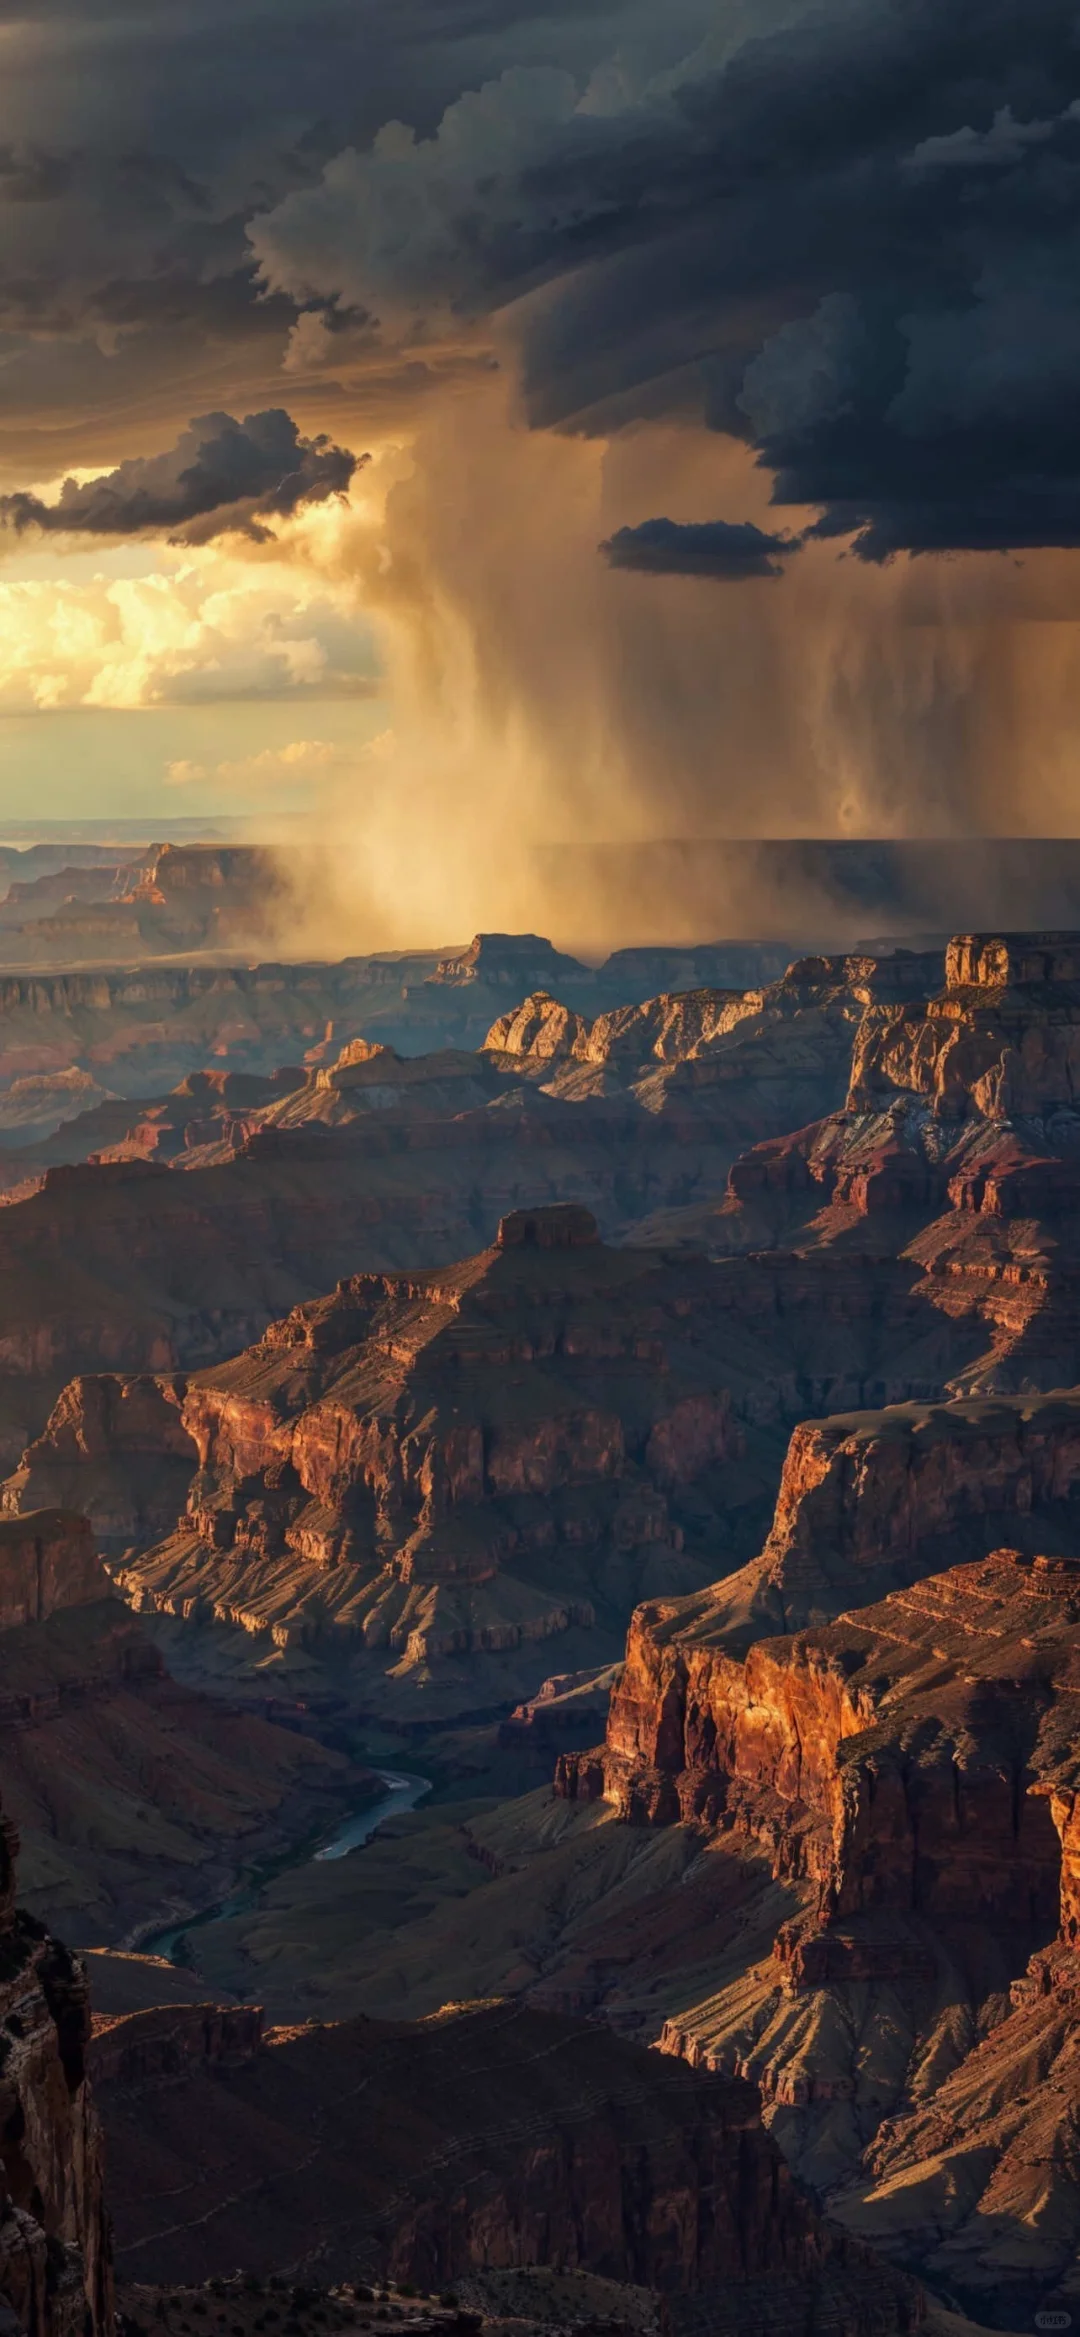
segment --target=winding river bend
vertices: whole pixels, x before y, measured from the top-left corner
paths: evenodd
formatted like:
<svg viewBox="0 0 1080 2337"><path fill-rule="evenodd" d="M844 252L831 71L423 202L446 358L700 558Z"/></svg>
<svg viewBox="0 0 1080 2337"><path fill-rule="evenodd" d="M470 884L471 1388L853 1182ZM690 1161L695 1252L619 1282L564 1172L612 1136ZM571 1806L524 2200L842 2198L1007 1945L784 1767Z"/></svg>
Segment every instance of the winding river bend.
<svg viewBox="0 0 1080 2337"><path fill-rule="evenodd" d="M383 1823L416 1807L432 1789L429 1778L396 1771L375 1773L384 1789L382 1797L340 1821L333 1833L314 1846L310 1839L292 1855L286 1855L261 1868L254 1868L232 1894L196 1915L166 1926L141 1939L140 1953L159 1956L178 1966L191 1967L196 1961L191 1935L210 1923L249 1912L256 1904L266 1884L280 1875L311 1864L337 1861L366 1844Z"/></svg>

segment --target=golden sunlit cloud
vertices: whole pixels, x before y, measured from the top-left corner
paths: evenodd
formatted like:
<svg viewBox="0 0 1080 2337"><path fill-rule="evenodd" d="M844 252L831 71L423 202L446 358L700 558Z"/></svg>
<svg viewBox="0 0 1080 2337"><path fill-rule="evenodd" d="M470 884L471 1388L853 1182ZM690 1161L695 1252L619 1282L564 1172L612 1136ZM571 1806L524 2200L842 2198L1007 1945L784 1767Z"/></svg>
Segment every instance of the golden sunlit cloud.
<svg viewBox="0 0 1080 2337"><path fill-rule="evenodd" d="M378 661L373 635L357 608L355 587L281 555L257 561L212 545L197 553L174 554L162 547L126 575L82 553L67 561L14 558L0 572L0 710L11 711L87 708L129 709L249 698L371 696L377 687Z"/></svg>

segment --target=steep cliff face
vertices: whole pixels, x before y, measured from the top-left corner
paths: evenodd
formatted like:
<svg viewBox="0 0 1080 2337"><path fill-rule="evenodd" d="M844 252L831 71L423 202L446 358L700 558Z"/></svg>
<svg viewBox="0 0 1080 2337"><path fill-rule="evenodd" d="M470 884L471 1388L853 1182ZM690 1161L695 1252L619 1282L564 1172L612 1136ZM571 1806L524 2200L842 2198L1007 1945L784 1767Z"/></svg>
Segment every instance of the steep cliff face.
<svg viewBox="0 0 1080 2337"><path fill-rule="evenodd" d="M561 1757L556 1791L579 1800L602 1794L634 1825L685 1823L756 1844L801 1904L777 1928L770 1958L755 1957L665 2026L665 2047L704 2065L745 2073L762 2085L778 2138L799 2169L824 2190L851 2178L884 2119L934 2094L1008 2011L1008 1988L1056 1935L1071 1949L1077 1933L1076 1797L1080 1675L1080 1573L1077 1562L1000 1550L793 1636L758 1640L740 1662L711 1633L707 1601L645 1607L635 1618L602 1752Z"/></svg>
<svg viewBox="0 0 1080 2337"><path fill-rule="evenodd" d="M85 1974L80 1962L15 1905L17 1834L8 1816L0 1816L0 2299L27 2337L110 2337L113 2318L111 2236L104 2205L101 2137L85 2069L91 2020Z"/></svg>
<svg viewBox="0 0 1080 2337"><path fill-rule="evenodd" d="M1053 1817L1071 1825L1071 1767L1064 1750L1077 1717L1071 1666L1080 1659L1076 1618L1080 1563L1000 1550L979 1564L950 1569L885 1599L784 1639L759 1639L740 1662L713 1641L703 1601L638 1610L608 1725L604 1789L630 1815L660 1823L702 1812L770 1840L779 1872L807 1873L819 1883L823 1918L888 1910L1054 1927L1062 1890L1062 1847ZM588 1756L569 1756L561 1766L562 1789L595 1787ZM1073 1918L1066 1864L1066 1924Z"/></svg>
<svg viewBox="0 0 1080 2337"><path fill-rule="evenodd" d="M52 1507L79 1511L105 1550L122 1551L136 1542L151 1542L169 1531L183 1506L198 1459L197 1448L181 1417L187 1383L182 1375L136 1376L99 1374L77 1377L66 1386L42 1434L26 1449L18 1470L0 1488L0 1513L13 1517Z"/></svg>
<svg viewBox="0 0 1080 2337"><path fill-rule="evenodd" d="M108 1588L87 1519L55 1509L0 1522L0 1634L23 1625L42 1623L64 1608L80 1606L100 1598Z"/></svg>
<svg viewBox="0 0 1080 2337"><path fill-rule="evenodd" d="M159 1547L127 1560L118 1579L134 1601L182 1613L197 1605L289 1644L367 1652L398 1694L411 1671L431 1697L440 1670L448 1693L464 1658L514 1653L556 1635L614 1655L634 1601L648 1585L688 1585L705 1569L704 1542L745 1441L725 1382L724 1357L739 1337L731 1318L710 1308L709 1278L648 1252L606 1250L588 1211L570 1206L510 1215L493 1249L444 1272L350 1278L332 1297L297 1310L236 1363L190 1377L180 1404L179 1427L197 1449L199 1466L179 1532Z"/></svg>
<svg viewBox="0 0 1080 2337"><path fill-rule="evenodd" d="M743 1653L753 1639L776 1630L792 1631L937 1571L957 1558L987 1554L1005 1535L1031 1552L1048 1543L1061 1552L1080 1552L1080 1394L1068 1389L1054 1396L986 1399L940 1405L912 1404L800 1424L793 1430L784 1465L772 1529L760 1557L714 1588L711 1627L731 1653Z"/></svg>
<svg viewBox="0 0 1080 2337"><path fill-rule="evenodd" d="M380 1012L401 1015L401 986L432 971L436 960L429 954L410 959L356 958L336 963L292 963L105 966L98 970L0 974L0 1082L77 1067L96 1075L103 1086L131 1097L159 1096L177 1082L210 1064L265 1075L284 1063L300 1061L340 1033L343 1038Z"/></svg>

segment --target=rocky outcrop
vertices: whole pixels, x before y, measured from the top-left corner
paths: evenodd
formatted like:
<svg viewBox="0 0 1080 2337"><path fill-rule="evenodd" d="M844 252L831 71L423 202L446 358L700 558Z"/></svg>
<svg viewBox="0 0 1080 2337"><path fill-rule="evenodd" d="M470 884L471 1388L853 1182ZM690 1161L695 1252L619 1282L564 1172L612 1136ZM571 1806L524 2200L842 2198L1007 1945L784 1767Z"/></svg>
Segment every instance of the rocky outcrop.
<svg viewBox="0 0 1080 2337"><path fill-rule="evenodd" d="M1073 1381L1080 1324L1076 1201L1080 1186L1080 1117L1074 1100L1074 1042L1080 1027L1080 985L1071 979L1076 947L1069 935L962 936L948 948L945 985L921 1000L869 997L854 1045L846 1108L787 1135L757 1143L733 1164L725 1206L695 1228L714 1253L734 1250L861 1251L869 1263L893 1259L909 1265L920 1304L952 1327L982 1332L980 1344L950 1377L947 1392L956 1395L1052 1388Z"/></svg>
<svg viewBox="0 0 1080 2337"><path fill-rule="evenodd" d="M916 955L902 951L880 959L867 956L799 959L767 987L747 990L696 989L618 1005L591 1020L544 988L493 1022L484 1046L492 1061L509 1060L568 1096L603 1091L604 1080L638 1091L647 1109L704 1094L721 1084L736 1135L756 1123L762 1134L824 1107L847 1090L854 1035L870 1007L918 997L941 972L941 954ZM786 1080L786 1095L771 1094L773 1081Z"/></svg>
<svg viewBox="0 0 1080 2337"><path fill-rule="evenodd" d="M1009 1989L1056 1934L1071 1954L1078 1927L1076 1839L1080 1580L1079 1562L1000 1550L789 1637L759 1639L739 1661L711 1634L706 1604L646 1608L636 1615L602 1753L561 1756L556 1791L580 1801L604 1794L633 1825L692 1823L718 1840L751 1843L796 1899L774 1934L771 1958L740 1970L734 1959L719 1991L666 2021L664 2047L700 2064L743 2073L762 2085L777 2137L798 2168L822 2190L851 2178L884 2119L932 2096L1008 2011Z"/></svg>
<svg viewBox="0 0 1080 2337"><path fill-rule="evenodd" d="M95 2015L88 2056L89 2070L95 2090L107 2084L126 2088L139 2087L197 2072L235 2070L252 2061L263 2046L264 2021L261 2007L193 2003L161 2006L120 2016Z"/></svg>
<svg viewBox="0 0 1080 2337"><path fill-rule="evenodd" d="M613 1697L602 1772L604 1789L632 1817L660 1823L703 1813L768 1840L779 1872L806 1873L818 1884L822 1919L876 1911L1054 1927L1062 1891L1061 1826L1071 1822L1069 1741L1076 1719L1069 1668L1075 1645L1080 1563L1000 1550L981 1563L949 1570L880 1601L784 1639L759 1639L740 1662L712 1640L704 1611L644 1607L634 1618L622 1680ZM598 1776L586 1757L570 1756L561 1766L560 1789L594 1791ZM1069 1865L1065 1865L1066 1923L1071 1920Z"/></svg>
<svg viewBox="0 0 1080 2337"><path fill-rule="evenodd" d="M90 2017L85 1972L79 1961L15 1905L17 1835L9 1817L0 1815L0 2301L25 2337L111 2337L113 2318L111 2237L104 2204L101 2137L87 2076Z"/></svg>
<svg viewBox="0 0 1080 2337"><path fill-rule="evenodd" d="M815 2217L762 2128L752 2088L696 2073L590 2025L504 2003L453 2009L417 2026L358 2021L336 2027L270 2032L264 2050L223 2077L209 2061L167 2086L108 2076L99 2087L109 2144L119 2267L127 2278L188 2279L243 2263L257 2274L284 2267L297 2279L317 2265L324 2280L388 2275L430 2292L482 2268L559 2265L652 2287L672 2297L721 2283L765 2305L773 2282L782 2303L785 2278L812 2293L826 2274L867 2261ZM879 2297L892 2297L891 2329L909 2327L921 2314L917 2292L878 2266ZM252 2174L239 2186L233 2172L240 2152Z"/></svg>
<svg viewBox="0 0 1080 2337"><path fill-rule="evenodd" d="M46 1508L77 1508L100 1544L115 1552L166 1534L183 1506L199 1456L180 1416L187 1385L182 1375L129 1377L99 1374L76 1378L64 1390L41 1437L28 1446L18 1470L0 1489L0 1512L13 1517Z"/></svg>
<svg viewBox="0 0 1080 2337"><path fill-rule="evenodd" d="M835 2195L834 2209L843 2224L902 2263L920 2262L929 2281L985 2326L1014 2329L1031 2314L1034 2299L1042 2310L1075 2316L1080 2286L1080 2174L1076 2141L1080 2104L1080 1973L1074 1953L1057 1949L1035 1959L1029 1973L1012 1988L1013 2007L991 2025L977 2048L928 2095L882 2122L856 2178Z"/></svg>
<svg viewBox="0 0 1080 2337"><path fill-rule="evenodd" d="M1068 1389L1047 1397L982 1399L939 1405L915 1404L803 1423L793 1430L784 1465L772 1529L761 1556L714 1588L710 1628L732 1653L743 1653L753 1639L780 1629L790 1632L937 1571L962 1556L985 1555L1006 1536L1032 1552L1048 1543L1061 1552L1080 1554L1080 1392Z"/></svg>
<svg viewBox="0 0 1080 2337"><path fill-rule="evenodd" d="M532 1649L554 1635L613 1656L642 1587L699 1580L703 1561L695 1552L728 1468L744 1449L721 1359L739 1334L710 1304L709 1275L657 1255L605 1249L589 1211L572 1206L515 1212L502 1221L494 1248L452 1269L398 1276L352 1276L329 1298L298 1309L236 1363L188 1379L178 1420L200 1462L179 1531L158 1547L127 1559L117 1578L134 1603L182 1614L210 1611L286 1645L351 1649L401 1686L411 1670L430 1703L441 1671L449 1689L462 1660Z"/></svg>
<svg viewBox="0 0 1080 2337"><path fill-rule="evenodd" d="M945 965L945 988L914 1013L905 1008L868 1014L852 1062L851 1109L878 1109L882 1097L900 1090L926 1099L936 1121L951 1121L975 1115L996 1121L1074 1108L1080 1084L1080 954L1075 934L962 935L950 943Z"/></svg>
<svg viewBox="0 0 1080 2337"><path fill-rule="evenodd" d="M87 1519L57 1509L36 1511L17 1519L0 1520L0 1634L27 1624L40 1624L64 1609L97 1601L108 1594L108 1581L98 1557L92 1530Z"/></svg>
<svg viewBox="0 0 1080 2337"><path fill-rule="evenodd" d="M499 1747L538 1756L551 1755L575 1745L591 1744L606 1726L611 1693L619 1678L620 1666L612 1665L593 1671L554 1675L544 1681L536 1696L518 1706L500 1725L498 1736Z"/></svg>

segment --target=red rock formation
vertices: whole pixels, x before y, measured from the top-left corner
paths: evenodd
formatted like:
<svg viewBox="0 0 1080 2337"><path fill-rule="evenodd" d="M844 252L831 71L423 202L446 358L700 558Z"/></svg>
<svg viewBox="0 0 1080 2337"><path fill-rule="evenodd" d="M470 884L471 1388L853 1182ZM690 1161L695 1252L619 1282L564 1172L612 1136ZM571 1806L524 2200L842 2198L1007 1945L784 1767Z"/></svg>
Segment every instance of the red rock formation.
<svg viewBox="0 0 1080 2337"><path fill-rule="evenodd" d="M222 2076L211 2059L192 2063L187 2079L160 2084L107 2071L99 2083L110 2153L120 2266L126 2277L189 2278L243 2263L258 2274L286 2264L295 2279L316 2264L323 2279L391 2274L429 2291L482 2267L560 2265L656 2288L672 2298L719 2284L745 2299L748 2323L774 2299L773 2327L802 2331L784 2279L821 2298L829 2276L870 2261L817 2220L765 2134L752 2088L702 2075L617 2039L603 2028L501 2002L447 2011L418 2026L357 2021L334 2028L269 2032L264 2050ZM908 2327L920 2314L919 2294L877 2264L877 2290L886 2328ZM113 2024L103 2045L115 2057L124 2028L171 2027L177 2016L148 2016ZM235 2182L238 2157L248 2180Z"/></svg>
<svg viewBox="0 0 1080 2337"><path fill-rule="evenodd" d="M79 1961L15 1905L15 1863L19 1841L9 1818L0 1815L0 2302L9 2308L26 2337L110 2337L113 2311L111 2237L104 2207L100 2132L85 2069L91 2022L85 1973Z"/></svg>
<svg viewBox="0 0 1080 2337"><path fill-rule="evenodd" d="M807 1873L819 1884L822 1919L879 1911L1052 1929L1061 1896L1062 1853L1053 1818L1071 1824L1070 1767L1062 1752L1080 1716L1070 1666L1080 1661L1076 1622L1078 1563L999 1551L981 1563L952 1570L787 1639L759 1639L740 1663L712 1639L703 1610L643 1608L633 1621L622 1682L613 1696L603 1771L603 1788L631 1816L662 1822L703 1811L771 1842L778 1872ZM571 1754L560 1765L561 1789L595 1791L598 1768Z"/></svg>
<svg viewBox="0 0 1080 2337"><path fill-rule="evenodd" d="M1000 2109L999 2063L975 2050L1008 2014L1010 1982L1020 2009L1068 1985L1080 1931L1077 1745L1080 1739L1080 1573L1077 1562L1000 1550L793 1636L759 1640L739 1662L710 1631L707 1601L643 1609L635 1618L601 1753L561 1756L556 1791L583 1800L604 1794L632 1824L693 1823L699 1839L754 1846L796 1902L777 1929L770 1959L752 1925L743 1963L730 1946L712 1994L692 1985L707 1942L688 1911L687 1975L661 2036L665 2050L760 2083L782 2145L800 2171L823 2191L852 2180L883 2119L901 2120L895 2160L886 2129L881 2163L902 2191L906 2162L934 2190ZM903 2261L934 2265L925 2228L891 2190L855 2228L888 2244L892 2217ZM961 2185L950 2218L958 2229L973 2208L965 2247L983 2260L982 2299L995 2249ZM954 2124L944 2171L930 2167L937 2089L947 2084ZM1018 2239L1036 2296L1053 2280ZM589 1953L601 1972L606 1944L598 1934ZM947 2284L963 2294L959 2254ZM650 1938L647 1908L636 1924L642 1943ZM636 1995L629 1973L619 1983L629 2005ZM903 2124L913 2100L931 2108Z"/></svg>
<svg viewBox="0 0 1080 2337"><path fill-rule="evenodd" d="M1080 2108L1080 1972L1075 1954L1057 1949L1035 1959L1029 1975L1013 1985L1013 2005L941 2084L882 2123L855 2178L836 2197L834 2205L845 2226L905 2263L920 2262L930 2280L972 2317L992 2327L1017 2328L1039 2309L1075 2316L1080 2279L1080 2161L1076 2150Z"/></svg>
<svg viewBox="0 0 1080 2337"><path fill-rule="evenodd" d="M25 1625L41 1623L64 1608L81 1606L108 1595L109 1585L97 1554L92 1529L84 1517L55 1510L35 1512L17 1519L0 1522L0 1633Z"/></svg>
<svg viewBox="0 0 1080 2337"><path fill-rule="evenodd" d="M804 1423L792 1431L771 1532L761 1555L713 1590L711 1628L731 1652L742 1653L754 1638L781 1628L789 1632L863 1602L865 1597L917 1580L962 1556L985 1555L1006 1533L1032 1551L1050 1538L1058 1549L1080 1553L1080 1393L1069 1389L1048 1397L986 1399L940 1405L907 1405Z"/></svg>
<svg viewBox="0 0 1080 2337"><path fill-rule="evenodd" d="M0 1513L17 1516L48 1507L78 1509L91 1524L98 1542L117 1552L167 1533L184 1504L197 1461L197 1450L180 1417L187 1384L181 1375L128 1377L100 1374L76 1378L65 1388L41 1436L28 1447L17 1470L0 1489Z"/></svg>
<svg viewBox="0 0 1080 2337"><path fill-rule="evenodd" d="M193 2071L238 2069L253 2060L262 2047L264 2026L262 2008L253 2005L233 2006L194 2003L164 2006L118 2016L94 2015L88 2058L89 2071L95 2090L106 2084L130 2087L187 2075Z"/></svg>
<svg viewBox="0 0 1080 2337"><path fill-rule="evenodd" d="M606 1726L611 1693L620 1673L618 1664L591 1671L555 1675L544 1681L536 1696L517 1707L499 1727L498 1742L502 1748L522 1751L538 1756L550 1756L569 1746L594 1743L598 1733Z"/></svg>
<svg viewBox="0 0 1080 2337"><path fill-rule="evenodd" d="M712 1306L708 1274L649 1252L605 1250L588 1211L573 1206L515 1213L502 1222L494 1248L454 1269L395 1277L355 1276L331 1298L297 1310L235 1364L190 1377L181 1405L181 1428L198 1449L199 1469L178 1535L125 1565L119 1577L129 1598L183 1613L195 1603L289 1642L381 1651L378 1670L425 1680L442 1658L447 1685L460 1676L460 1656L498 1655L568 1631L582 1647L616 1641L642 1585L693 1581L703 1563L683 1546L709 1516L709 1494L743 1448L721 1360L739 1334Z"/></svg>

